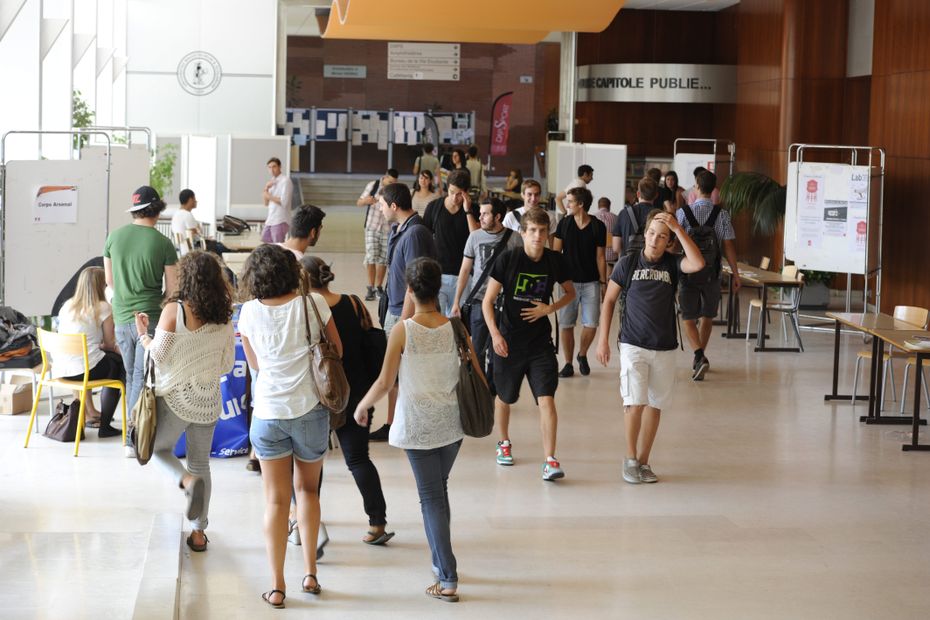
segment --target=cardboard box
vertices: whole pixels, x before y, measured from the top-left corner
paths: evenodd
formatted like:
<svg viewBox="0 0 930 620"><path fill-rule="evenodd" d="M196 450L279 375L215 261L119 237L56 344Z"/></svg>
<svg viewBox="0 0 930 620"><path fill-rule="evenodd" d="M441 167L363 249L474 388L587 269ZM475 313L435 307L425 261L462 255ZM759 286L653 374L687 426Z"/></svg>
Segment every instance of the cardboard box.
<svg viewBox="0 0 930 620"><path fill-rule="evenodd" d="M0 414L7 415L26 413L30 413L33 403L33 396L30 377L20 375L13 375L9 373L5 373L4 381L0 386Z"/></svg>

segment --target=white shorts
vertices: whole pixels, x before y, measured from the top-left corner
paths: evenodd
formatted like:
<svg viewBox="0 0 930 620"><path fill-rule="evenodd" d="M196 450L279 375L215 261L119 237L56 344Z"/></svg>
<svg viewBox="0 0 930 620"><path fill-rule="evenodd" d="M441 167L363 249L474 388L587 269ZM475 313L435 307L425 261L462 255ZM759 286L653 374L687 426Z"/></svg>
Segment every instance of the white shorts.
<svg viewBox="0 0 930 620"><path fill-rule="evenodd" d="M676 379L676 351L654 351L621 342L620 355L620 390L624 406L633 406L646 405L660 410L665 408L671 398Z"/></svg>

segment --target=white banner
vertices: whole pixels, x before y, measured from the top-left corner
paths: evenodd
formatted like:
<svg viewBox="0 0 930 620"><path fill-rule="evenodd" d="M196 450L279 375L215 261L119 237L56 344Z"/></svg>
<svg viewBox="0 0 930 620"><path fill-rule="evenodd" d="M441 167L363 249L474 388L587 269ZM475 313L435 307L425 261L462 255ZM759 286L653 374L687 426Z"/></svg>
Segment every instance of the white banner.
<svg viewBox="0 0 930 620"><path fill-rule="evenodd" d="M736 65L720 65L626 63L578 66L577 102L654 102L677 103L736 103Z"/></svg>
<svg viewBox="0 0 930 620"><path fill-rule="evenodd" d="M33 203L33 224L56 224L67 223L72 224L77 222L78 191L76 186L56 186L46 185L38 188Z"/></svg>

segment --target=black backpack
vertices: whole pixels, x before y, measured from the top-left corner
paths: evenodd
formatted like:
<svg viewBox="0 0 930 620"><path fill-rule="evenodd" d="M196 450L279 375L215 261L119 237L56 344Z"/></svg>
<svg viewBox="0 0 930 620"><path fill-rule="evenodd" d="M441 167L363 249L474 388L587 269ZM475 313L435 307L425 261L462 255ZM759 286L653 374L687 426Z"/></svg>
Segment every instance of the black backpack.
<svg viewBox="0 0 930 620"><path fill-rule="evenodd" d="M690 206L684 204L682 208L690 228L689 234L701 253L705 261L705 267L700 271L686 276L688 282L697 284L706 283L719 277L721 265L721 248L714 226L721 209L720 205L714 205L710 215L703 224L699 224Z"/></svg>
<svg viewBox="0 0 930 620"><path fill-rule="evenodd" d="M624 239L624 256L635 254L637 255L645 249L645 234L644 225L640 223L637 219L633 205L628 205L623 210L628 216L633 224L635 232Z"/></svg>
<svg viewBox="0 0 930 620"><path fill-rule="evenodd" d="M380 184L381 178L375 180L372 188L369 193L370 196L373 197L377 194ZM363 228L367 228L368 217L370 213L371 205L367 205L365 217L363 221Z"/></svg>

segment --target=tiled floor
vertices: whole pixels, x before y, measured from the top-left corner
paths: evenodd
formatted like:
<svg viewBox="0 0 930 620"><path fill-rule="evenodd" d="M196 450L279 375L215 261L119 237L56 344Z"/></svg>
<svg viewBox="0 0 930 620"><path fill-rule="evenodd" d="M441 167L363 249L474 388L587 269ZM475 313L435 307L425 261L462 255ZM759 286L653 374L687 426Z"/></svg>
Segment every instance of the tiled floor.
<svg viewBox="0 0 930 620"><path fill-rule="evenodd" d="M614 360L612 367L562 381L556 398L560 413L559 454L568 477L552 484L540 480L541 450L537 419L527 392L515 409L512 427L516 465L506 470L494 464L494 438L466 440L450 479L454 546L459 562L461 603L450 605L428 599L422 591L430 582L429 559L412 476L403 453L380 443L371 447L387 496L390 526L398 534L384 549L360 544L366 523L358 493L339 453L330 454L325 476L322 511L332 539L318 570L324 593L316 598L298 592L302 568L295 547L289 547L287 610L273 612L258 597L270 587L261 531L263 501L259 476L245 472L243 459L214 460L214 495L210 510L210 552L182 557L181 618L317 617L321 618L496 617L529 618L926 618L930 612L930 453L902 453L906 427L866 426L857 421L865 406L827 405L833 335L804 332L806 354L757 354L744 342L715 337L708 351L712 366L703 384L689 381L690 354L679 353L676 399L664 415L652 463L661 483L633 487L620 480L623 438ZM182 508L182 495L155 470L122 457L116 443L89 437L76 460L67 447L38 437L27 451L21 448L26 416L0 417L0 609L1 618L125 618L131 614L152 514ZM336 290L361 290L360 255L325 248L319 253L334 264ZM861 339L846 338L841 385L851 386L851 347L861 347Z"/></svg>

